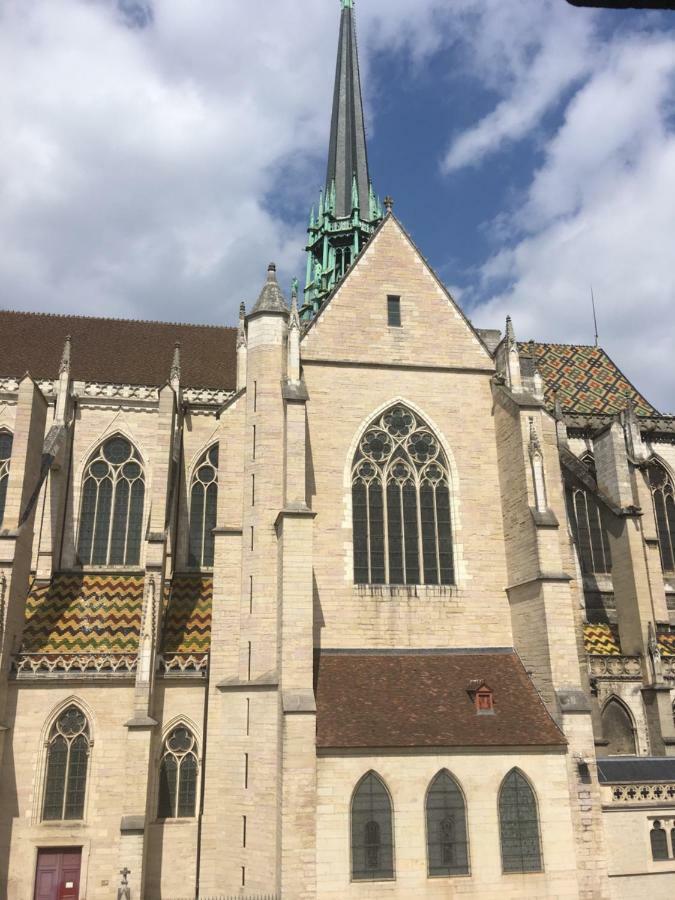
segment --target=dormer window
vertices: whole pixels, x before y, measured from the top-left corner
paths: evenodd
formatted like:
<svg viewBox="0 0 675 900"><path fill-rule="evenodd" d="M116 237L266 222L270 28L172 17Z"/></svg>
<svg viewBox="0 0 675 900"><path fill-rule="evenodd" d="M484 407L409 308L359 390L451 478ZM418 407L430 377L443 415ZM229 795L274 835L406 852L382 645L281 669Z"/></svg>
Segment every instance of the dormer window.
<svg viewBox="0 0 675 900"><path fill-rule="evenodd" d="M494 714L494 697L492 689L481 679L474 679L468 685L467 690L474 703L477 715Z"/></svg>

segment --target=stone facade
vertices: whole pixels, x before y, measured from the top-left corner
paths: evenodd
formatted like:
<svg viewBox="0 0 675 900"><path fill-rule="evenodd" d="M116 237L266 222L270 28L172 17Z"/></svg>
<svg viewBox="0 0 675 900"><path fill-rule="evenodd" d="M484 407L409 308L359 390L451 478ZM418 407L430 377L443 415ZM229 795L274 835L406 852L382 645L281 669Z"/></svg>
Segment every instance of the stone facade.
<svg viewBox="0 0 675 900"><path fill-rule="evenodd" d="M647 468L655 457L673 473L675 421L662 417L657 431L629 411L577 418L547 404L541 376L524 373L511 328L492 352L456 306L393 215L389 214L327 305L309 326L300 327L296 308L257 308L241 322L237 345L223 332L223 354L238 354L238 383L224 390L182 383L178 358L166 385L143 389L93 384L75 379L76 339L48 386L8 371L0 387L0 427L14 435L0 547L2 629L0 699L0 895L16 900L33 898L40 849L82 848L79 898L115 898L124 867L134 899L272 895L285 898L402 897L626 897L647 888L655 899L672 895L675 846L665 860L652 860L649 835L655 819L675 828L675 792L667 778L615 787L596 766L606 752L602 710L609 698L621 698L633 724L637 757L671 759L675 753L671 654L673 576L663 575ZM315 654L328 651L477 652L514 647L565 740L564 746L453 746L316 748ZM81 571L77 557L83 475L93 453L112 435L122 435L137 449L146 481L139 565L95 569L102 579L135 574L142 585L131 662L115 670L105 636L89 669L74 651L26 650L26 602L39 585ZM435 433L448 461L455 575L453 585L354 584L352 460L366 427L393 404L404 404ZM190 497L194 468L212 444L220 445L209 657L167 652L168 586L189 569ZM593 580L582 572L564 492L573 461L593 451L599 490L608 503L613 573L597 577L612 599L617 654L587 653ZM392 796L396 879L363 882L350 877L350 803L355 786L370 769L378 773ZM86 714L90 733L84 812L77 820L44 821L47 746L55 719L73 702ZM465 793L471 874L449 879L427 876L424 800L429 783L442 768L452 773ZM502 872L498 807L500 784L513 767L524 773L536 793L544 871L513 875ZM199 774L194 816L158 817L159 772L164 741L180 723L196 738ZM401 297L401 327L387 324L387 295ZM98 623L78 618L74 630L84 635Z"/></svg>

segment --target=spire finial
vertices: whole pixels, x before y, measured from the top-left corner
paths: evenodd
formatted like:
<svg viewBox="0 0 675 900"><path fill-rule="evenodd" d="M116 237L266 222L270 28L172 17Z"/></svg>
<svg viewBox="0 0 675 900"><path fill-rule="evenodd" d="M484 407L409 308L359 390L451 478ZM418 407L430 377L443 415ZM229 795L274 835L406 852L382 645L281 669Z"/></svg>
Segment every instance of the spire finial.
<svg viewBox="0 0 675 900"><path fill-rule="evenodd" d="M516 340L515 333L511 317L510 315L507 315L506 320L506 338L509 344L514 344Z"/></svg>
<svg viewBox="0 0 675 900"><path fill-rule="evenodd" d="M245 318L245 309L246 309L244 301L240 302L239 312L239 316L240 320Z"/></svg>
<svg viewBox="0 0 675 900"><path fill-rule="evenodd" d="M59 368L59 374L70 373L72 343L71 336L67 335L65 341Z"/></svg>
<svg viewBox="0 0 675 900"><path fill-rule="evenodd" d="M174 351L170 373L170 381L172 384L180 382L181 372L181 346L180 341L176 341L174 348Z"/></svg>
<svg viewBox="0 0 675 900"><path fill-rule="evenodd" d="M393 210L394 202L393 198L388 194L384 199L384 203L385 209L387 213L391 213Z"/></svg>
<svg viewBox="0 0 675 900"><path fill-rule="evenodd" d="M341 5L342 9L353 9L354 7L354 0L341 0Z"/></svg>

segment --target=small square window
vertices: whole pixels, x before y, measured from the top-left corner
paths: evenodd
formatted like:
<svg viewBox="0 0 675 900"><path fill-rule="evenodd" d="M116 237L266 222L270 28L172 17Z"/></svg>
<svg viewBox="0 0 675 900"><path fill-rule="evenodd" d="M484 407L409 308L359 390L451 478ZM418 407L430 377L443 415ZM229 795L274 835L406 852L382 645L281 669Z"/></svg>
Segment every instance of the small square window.
<svg viewBox="0 0 675 900"><path fill-rule="evenodd" d="M387 299L388 321L388 327L401 327L401 318L400 297L390 295Z"/></svg>

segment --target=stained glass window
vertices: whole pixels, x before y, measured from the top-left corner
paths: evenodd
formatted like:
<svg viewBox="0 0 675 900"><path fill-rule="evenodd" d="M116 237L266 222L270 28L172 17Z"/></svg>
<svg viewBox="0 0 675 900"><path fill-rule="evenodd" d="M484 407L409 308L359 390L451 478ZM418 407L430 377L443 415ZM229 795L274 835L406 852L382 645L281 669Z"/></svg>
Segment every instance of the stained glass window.
<svg viewBox="0 0 675 900"><path fill-rule="evenodd" d="M12 449L13 438L11 433L2 429L0 432L0 524L2 524L5 506L10 464Z"/></svg>
<svg viewBox="0 0 675 900"><path fill-rule="evenodd" d="M119 565L134 566L139 564L145 491L144 473L138 453L128 440L119 435L105 441L87 465L83 481L78 548L79 561L83 565Z"/></svg>
<svg viewBox="0 0 675 900"><path fill-rule="evenodd" d="M442 771L435 777L428 790L426 801L426 812L428 859L428 871L430 876L449 876L469 874L468 845L467 838L466 811L463 795L458 785L447 771Z"/></svg>
<svg viewBox="0 0 675 900"><path fill-rule="evenodd" d="M657 463L653 463L649 470L649 477L653 500L663 572L675 572L675 492L672 479L664 467Z"/></svg>
<svg viewBox="0 0 675 900"><path fill-rule="evenodd" d="M611 698L604 707L601 716L603 736L608 743L603 749L604 754L609 756L620 755L636 755L635 733L632 720L623 703L615 698Z"/></svg>
<svg viewBox="0 0 675 900"><path fill-rule="evenodd" d="M60 715L52 728L48 742L46 778L43 806L43 820L78 820L83 818L90 744L88 723L85 714L75 705L69 707Z"/></svg>
<svg viewBox="0 0 675 900"><path fill-rule="evenodd" d="M392 810L389 794L381 779L374 772L369 772L360 782L352 798L351 817L352 874L353 880L379 880L394 879Z"/></svg>
<svg viewBox="0 0 675 900"><path fill-rule="evenodd" d="M158 818L190 818L195 816L196 810L198 765L196 740L187 726L180 725L173 729L164 743L160 765L159 784Z"/></svg>
<svg viewBox="0 0 675 900"><path fill-rule="evenodd" d="M653 822L653 826L650 832L650 840L653 860L658 861L669 860L667 833L663 828L660 821L657 820Z"/></svg>
<svg viewBox="0 0 675 900"><path fill-rule="evenodd" d="M499 810L502 864L504 873L515 872L525 873L542 871L540 836L536 799L533 790L522 774L516 770L512 770L505 778L501 788L499 799Z"/></svg>
<svg viewBox="0 0 675 900"><path fill-rule="evenodd" d="M191 488L188 566L193 568L214 566L214 538L213 529L216 527L218 480L218 445L214 445L201 458L194 472Z"/></svg>
<svg viewBox="0 0 675 900"><path fill-rule="evenodd" d="M445 585L454 583L454 574L449 479L447 460L439 442L427 425L415 414L402 405L396 405L383 414L365 433L359 443L353 466L352 488L354 556L354 577L357 584L415 585L420 584Z"/></svg>
<svg viewBox="0 0 675 900"><path fill-rule="evenodd" d="M612 564L606 521L607 513L601 505L594 493L576 485L568 485L566 492L568 514L579 555L580 566L584 574L611 574ZM592 456L587 456L582 459L595 479L595 466Z"/></svg>

